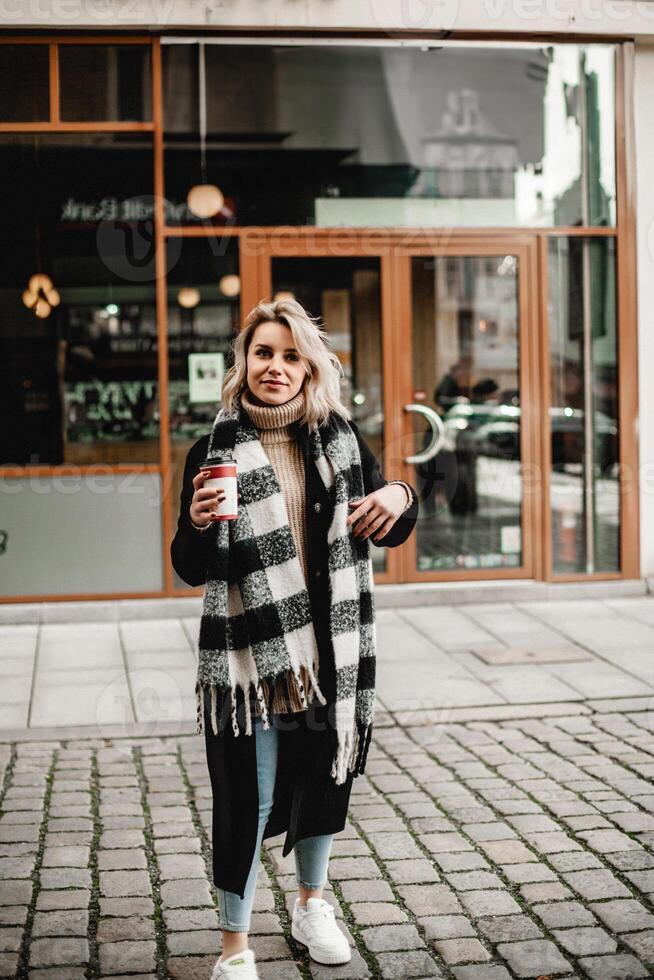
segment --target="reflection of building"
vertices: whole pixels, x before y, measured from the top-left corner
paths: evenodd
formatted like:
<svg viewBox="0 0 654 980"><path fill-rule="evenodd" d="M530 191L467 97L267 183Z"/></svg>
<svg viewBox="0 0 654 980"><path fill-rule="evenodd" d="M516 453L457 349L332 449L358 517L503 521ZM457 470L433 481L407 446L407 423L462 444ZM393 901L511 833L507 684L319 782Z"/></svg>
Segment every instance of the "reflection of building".
<svg viewBox="0 0 654 980"><path fill-rule="evenodd" d="M9 243L0 271L0 410L8 423L0 431L0 480L30 477L19 492L3 498L0 596L31 597L52 593L52 568L31 559L45 533L57 555L57 595L184 593L166 561L186 451L209 428L218 406L219 382L193 372L192 354L226 359L240 320L260 297L290 292L321 317L345 369L343 396L388 473L408 479L424 492L424 520L402 556L374 553L379 581L417 581L442 577L638 575L636 513L625 497L618 463L634 464L636 447L627 420L635 415L633 320L624 317L634 294L633 269L620 263L633 233L618 196L632 193L625 114L615 101L630 77L620 43L574 45L548 40L383 42L370 38L238 38L203 32L203 45L190 33L63 34L55 24L49 36L6 35L0 42L0 78L12 79L12 101L0 93L0 153L13 181L2 212ZM443 472L421 473L402 461L424 440L418 415L403 429L409 402L437 410L448 437L437 458ZM48 310L22 298L34 275L47 275L60 300ZM200 183L218 187L218 210L201 220L190 205L189 192ZM463 378L455 405L436 404L438 381L454 370ZM539 494L529 493L524 473L543 473ZM104 467L102 493L93 481L98 463Z"/></svg>
<svg viewBox="0 0 654 980"><path fill-rule="evenodd" d="M446 110L443 114L440 127L432 134L423 137L425 166L438 182L433 188L434 195L443 197L496 198L514 199L514 174L520 163L516 139L501 132L484 117L479 106L479 94L471 89L448 92Z"/></svg>

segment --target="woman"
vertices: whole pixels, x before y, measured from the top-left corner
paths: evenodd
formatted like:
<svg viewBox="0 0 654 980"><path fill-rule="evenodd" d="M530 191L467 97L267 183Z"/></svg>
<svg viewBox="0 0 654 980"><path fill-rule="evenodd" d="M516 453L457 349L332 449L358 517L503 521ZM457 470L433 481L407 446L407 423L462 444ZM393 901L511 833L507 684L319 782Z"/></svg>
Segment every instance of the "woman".
<svg viewBox="0 0 654 980"><path fill-rule="evenodd" d="M363 772L372 728L375 670L375 635L372 572L368 538L390 548L404 542L417 522L418 495L407 483L386 480L339 396L342 366L328 346L328 337L294 300L257 305L234 342L234 365L225 373L221 406L210 433L191 448L186 461L177 532L171 547L172 564L182 579L192 586L205 585L198 649L198 732L204 732L213 797L213 875L218 894L223 951L211 978L256 979L256 964L247 943L262 840L286 832L283 855L294 849L299 893L293 913L292 934L319 963L346 963L351 957L348 941L335 923L333 907L322 898L333 835L344 829L353 777ZM237 460L238 519L212 521L224 491L203 487L202 463L228 455Z"/></svg>

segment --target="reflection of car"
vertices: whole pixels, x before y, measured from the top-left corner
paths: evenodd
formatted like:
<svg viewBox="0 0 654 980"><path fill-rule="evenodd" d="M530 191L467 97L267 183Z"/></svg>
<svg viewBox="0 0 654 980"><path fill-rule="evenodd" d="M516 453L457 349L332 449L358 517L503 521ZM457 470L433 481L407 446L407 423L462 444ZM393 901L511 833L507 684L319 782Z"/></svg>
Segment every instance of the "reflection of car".
<svg viewBox="0 0 654 980"><path fill-rule="evenodd" d="M552 464L555 469L562 470L568 463L582 463L584 455L584 411L580 409L552 407L550 411L552 438ZM609 475L613 467L618 461L618 432L615 420L599 410L594 412L594 446L596 468L604 475Z"/></svg>
<svg viewBox="0 0 654 980"><path fill-rule="evenodd" d="M475 512L477 508L477 460L479 456L516 461L520 460L520 423L521 411L516 399L505 396L502 404L458 402L443 415L444 439L440 450L432 460L418 467L418 473L425 481L425 497L436 487L444 493L453 514L462 515ZM584 414L582 410L567 408L552 408L550 412L552 440L552 466L557 469L582 461L584 440L583 422ZM594 415L595 429L595 456L597 471L609 475L618 458L617 428L613 419L598 410ZM425 447L429 440L426 436Z"/></svg>
<svg viewBox="0 0 654 980"><path fill-rule="evenodd" d="M444 418L444 423L448 437L448 448L475 451L478 455L513 460L520 459L520 407L507 404L464 404L453 405ZM584 412L580 409L552 407L550 411L552 442L552 465L559 470L571 463L580 463L583 458L584 436ZM601 411L595 411L594 416L595 454L597 467L601 473L607 474L618 459L617 427L614 420Z"/></svg>
<svg viewBox="0 0 654 980"><path fill-rule="evenodd" d="M520 408L513 404L467 403L462 402L453 406L443 418L448 448L475 452L476 454L515 459L519 458L519 430Z"/></svg>
<svg viewBox="0 0 654 980"><path fill-rule="evenodd" d="M482 402L476 403L461 401L452 406L443 417L445 433L443 452L439 454L440 466L449 472L451 491L446 493L451 513L459 515L476 512L478 504L477 483L477 459L479 455L493 456L512 459L519 458L519 421L520 409L515 404Z"/></svg>
<svg viewBox="0 0 654 980"><path fill-rule="evenodd" d="M520 459L520 428L519 421L507 419L499 419L481 426L476 435L476 444L478 453L483 456L515 460Z"/></svg>

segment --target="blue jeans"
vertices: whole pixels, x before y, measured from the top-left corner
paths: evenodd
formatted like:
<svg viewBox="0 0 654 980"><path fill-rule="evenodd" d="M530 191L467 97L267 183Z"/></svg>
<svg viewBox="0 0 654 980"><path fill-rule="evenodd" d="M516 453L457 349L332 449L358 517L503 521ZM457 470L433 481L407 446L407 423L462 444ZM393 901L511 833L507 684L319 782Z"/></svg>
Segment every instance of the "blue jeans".
<svg viewBox="0 0 654 980"><path fill-rule="evenodd" d="M272 808L277 765L278 741L278 729L273 725L264 731L260 717L255 717L254 722L254 736L256 740L257 778L259 801L259 811L258 830L253 860L245 887L243 900L238 894L218 888L219 912L219 928L236 932L250 932L250 918L255 895L257 878L260 865L260 852L265 826ZM293 848L296 866L296 879L299 884L308 889L320 888L326 884L328 863L334 835L322 835L298 840Z"/></svg>

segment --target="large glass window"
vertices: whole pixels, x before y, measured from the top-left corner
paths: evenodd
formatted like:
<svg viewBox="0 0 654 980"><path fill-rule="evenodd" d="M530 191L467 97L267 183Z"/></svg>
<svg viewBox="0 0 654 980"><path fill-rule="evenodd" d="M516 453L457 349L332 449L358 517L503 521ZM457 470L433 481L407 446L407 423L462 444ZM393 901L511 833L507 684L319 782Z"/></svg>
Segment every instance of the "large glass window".
<svg viewBox="0 0 654 980"><path fill-rule="evenodd" d="M151 50L149 45L128 44L124 45L63 44L58 47L60 86L60 117L66 121L143 121L151 118Z"/></svg>
<svg viewBox="0 0 654 980"><path fill-rule="evenodd" d="M191 43L165 46L164 79L166 187L173 206L169 220L176 223L282 224L332 226L495 226L612 225L615 219L614 102L614 48L610 45L471 44L408 46L257 46ZM186 201L190 189L200 183L218 187L216 211L201 218Z"/></svg>
<svg viewBox="0 0 654 980"><path fill-rule="evenodd" d="M49 46L45 44L34 45L20 44L1 44L0 49L0 122L27 122L46 121L49 117Z"/></svg>
<svg viewBox="0 0 654 980"><path fill-rule="evenodd" d="M11 422L0 429L0 465L52 465L64 463L138 463L158 461L159 430L156 325L154 298L155 267L152 222L152 161L150 139L130 134L20 134L0 136L0 156L4 173L12 173L12 186L3 203L3 235L7 243L0 269L0 412Z"/></svg>
<svg viewBox="0 0 654 980"><path fill-rule="evenodd" d="M172 527L176 529L185 460L188 451L197 440L209 434L221 403L221 392L224 373L229 364L230 346L240 326L240 281L238 239L234 237L216 237L193 239L172 237L167 241L168 297L169 418L172 477L170 498ZM186 587L175 574L176 588Z"/></svg>
<svg viewBox="0 0 654 980"><path fill-rule="evenodd" d="M240 317L240 287L238 241L236 237L191 239L170 238L167 247L168 281L168 338L170 435L173 442L185 443L199 439L210 430L220 403L223 377L231 343L239 329Z"/></svg>
<svg viewBox="0 0 654 980"><path fill-rule="evenodd" d="M620 567L619 541L620 511L615 256L615 243L613 238L555 237L549 243L549 318L551 373L551 403L550 412L552 461L551 496L553 570L559 573L616 572Z"/></svg>

